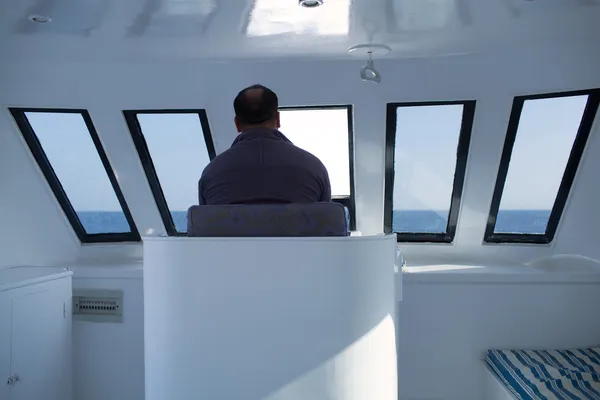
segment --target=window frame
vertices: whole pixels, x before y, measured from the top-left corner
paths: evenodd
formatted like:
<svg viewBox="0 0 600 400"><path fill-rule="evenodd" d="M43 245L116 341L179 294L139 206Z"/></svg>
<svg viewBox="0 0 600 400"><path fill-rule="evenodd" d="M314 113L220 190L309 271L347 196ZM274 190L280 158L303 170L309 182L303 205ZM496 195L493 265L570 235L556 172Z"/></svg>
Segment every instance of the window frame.
<svg viewBox="0 0 600 400"><path fill-rule="evenodd" d="M213 160L216 156L215 148L206 111L205 109L140 109L136 110L122 110L123 114L143 168L156 204L165 228L169 236L187 236L187 232L178 232L172 217L161 185L148 147L137 116L140 114L197 114L199 118L202 129L202 133L209 156L209 160Z"/></svg>
<svg viewBox="0 0 600 400"><path fill-rule="evenodd" d="M384 220L384 233L396 233L398 242L417 243L444 243L449 244L453 243L456 233L464 187L470 145L476 106L476 100L454 100L448 101L403 102L397 103L386 103L386 136L385 159ZM463 105L463 110L456 154L456 161L450 206L448 212L448 219L445 233L393 232L392 228L393 222L393 202L395 170L395 154L397 119L396 110L401 107L445 106L443 105Z"/></svg>
<svg viewBox="0 0 600 400"><path fill-rule="evenodd" d="M332 201L343 205L348 209L350 220L350 230L356 230L356 211L355 188L354 148L354 141L353 104L333 104L331 105L313 105L291 106L282 106L278 107L278 111L284 111L289 110L293 111L312 110L324 110L345 109L347 114L348 130L349 162L350 194L349 196L332 196Z"/></svg>
<svg viewBox="0 0 600 400"><path fill-rule="evenodd" d="M510 115L500 163L495 184L484 236L484 243L489 244L512 243L541 244L549 244L553 241L573 184L584 151L591 132L600 101L600 89L583 90L526 95L514 97ZM544 234L524 233L495 233L494 231L514 145L518 131L521 115L525 101L531 100L570 97L587 94L588 98L583 112L581 121L555 198Z"/></svg>
<svg viewBox="0 0 600 400"><path fill-rule="evenodd" d="M98 243L139 242L141 238L125 199L93 123L88 110L84 109L49 108L8 107L10 112L37 164L49 185L55 197L76 234L81 244ZM37 136L26 115L28 113L78 114L82 117L119 203L126 220L130 228L130 232L116 233L87 233L69 198L53 168Z"/></svg>

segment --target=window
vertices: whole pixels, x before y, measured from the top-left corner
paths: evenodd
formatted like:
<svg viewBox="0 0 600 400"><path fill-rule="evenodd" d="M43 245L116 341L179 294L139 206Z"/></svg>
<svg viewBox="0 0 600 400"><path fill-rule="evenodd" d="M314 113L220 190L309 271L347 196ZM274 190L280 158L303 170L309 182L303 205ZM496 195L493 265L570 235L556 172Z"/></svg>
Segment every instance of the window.
<svg viewBox="0 0 600 400"><path fill-rule="evenodd" d="M103 242L140 241L140 237L88 113L87 110L23 109L9 109L22 133L26 142L59 203L82 243Z"/></svg>
<svg viewBox="0 0 600 400"><path fill-rule="evenodd" d="M215 151L205 110L145 110L143 111L124 111L124 114L166 229L169 235L184 235L187 231L187 209L192 205L198 203L198 181L203 170L215 155Z"/></svg>
<svg viewBox="0 0 600 400"><path fill-rule="evenodd" d="M455 234L466 167L471 131L475 109L475 101L457 101L455 102L437 102L388 104L387 111L385 204L384 228L387 233L393 232L397 233L398 241L415 242L453 242Z"/></svg>
<svg viewBox="0 0 600 400"><path fill-rule="evenodd" d="M342 204L348 208L350 215L350 221L351 229L355 229L354 175L353 160L352 108L349 104L345 106L299 107L280 107L280 120L282 133L287 137L297 146L311 153L320 159L326 167L330 178L333 200Z"/></svg>
<svg viewBox="0 0 600 400"><path fill-rule="evenodd" d="M515 97L514 100L495 188L485 235L485 242L542 243L550 243L553 239L563 210L597 110L600 96L600 89L590 91Z"/></svg>

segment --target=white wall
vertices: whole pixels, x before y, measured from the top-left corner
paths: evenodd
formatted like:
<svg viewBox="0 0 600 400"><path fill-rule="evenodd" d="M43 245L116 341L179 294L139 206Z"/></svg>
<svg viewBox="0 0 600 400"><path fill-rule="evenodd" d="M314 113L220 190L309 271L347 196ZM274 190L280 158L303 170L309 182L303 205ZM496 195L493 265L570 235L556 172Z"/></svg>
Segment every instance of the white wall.
<svg viewBox="0 0 600 400"><path fill-rule="evenodd" d="M236 134L232 122L232 99L241 87L260 81L279 93L281 105L352 103L355 107L355 171L358 229L367 234L381 232L383 212L385 122L385 103L390 102L467 99L477 99L477 105L461 212L455 244L427 246L427 251L420 245L402 246L409 260L424 254L433 259L480 262L495 257L505 257L506 261L521 262L554 252L554 246L481 246L513 96L526 94L600 87L600 77L597 73L600 54L588 51L587 46L563 48L557 47L540 47L526 52L496 53L494 57L483 55L411 60L381 60L376 63L383 75L383 83L379 85L366 84L358 78L361 60L335 61L284 61L257 63L233 63L169 62L158 60L154 63L34 64L7 63L3 68L11 79L4 82L1 98L2 106L72 107L88 108L140 231L160 233L164 230L140 163L121 113L121 109L150 108L206 108L218 152L228 148ZM598 225L600 216L589 214L589 207L597 203L600 193L595 174L600 165L597 125L573 190L573 205L569 204L563 219L571 221L559 229L555 243L559 252L577 252L600 258L600 246L585 245ZM46 210L42 213L54 231L54 240L69 241L65 219L58 212ZM48 193L34 197L37 205L53 201ZM26 212L9 203L9 209L21 219ZM10 152L15 148L22 164L31 163L13 143ZM4 135L14 134L14 127L4 120ZM25 178L32 186L44 184L38 177ZM22 230L31 231L35 226L30 218ZM339 82L334 87L323 82Z"/></svg>
<svg viewBox="0 0 600 400"><path fill-rule="evenodd" d="M600 344L600 321L589 317L597 314L596 305L600 303L600 276L575 275L552 278L551 274L508 272L509 266L495 271L438 274L416 273L404 274L402 302L398 303L397 315L399 399L481 400L483 387L481 364L485 349L491 348L566 347L590 346ZM142 272L139 267L126 265L97 268L79 264L75 269L73 289L90 288L124 289L124 323L99 323L74 321L74 400L144 400L143 289Z"/></svg>
<svg viewBox="0 0 600 400"><path fill-rule="evenodd" d="M15 265L50 265L76 257L79 250L78 241L54 197L42 174L19 134L10 115L6 109L1 109L0 114L0 268ZM0 101L3 100L1 89L0 91Z"/></svg>
<svg viewBox="0 0 600 400"><path fill-rule="evenodd" d="M222 399L288 400L292 399L397 400L396 341L394 328L396 241L395 234L365 237L295 238L150 238L144 241L144 285L146 365L146 400L205 398Z"/></svg>
<svg viewBox="0 0 600 400"><path fill-rule="evenodd" d="M74 367L73 400L144 400L144 321L143 284L141 269L135 266L121 265L117 272L107 269L100 269L87 265L81 268L74 264L73 289L120 289L124 291L123 304L123 322L117 323L81 321L74 316L73 327L73 356Z"/></svg>
<svg viewBox="0 0 600 400"><path fill-rule="evenodd" d="M561 348L598 346L600 342L600 319L591 317L597 315L597 306L600 302L600 279L587 283L518 283L499 283L501 277L490 275L489 279L473 282L468 275L451 283L442 279L413 278L404 276L403 299L398 308L398 330L399 396L400 400L423 399L464 400L484 400L484 370L481 362L487 349L494 348Z"/></svg>
<svg viewBox="0 0 600 400"><path fill-rule="evenodd" d="M592 133L588 141L587 147L575 180L575 186L565 210L565 217L561 220L560 233L556 239L555 254L580 254L600 260L600 212L595 212L600 202L600 178L597 173L600 169L600 111L596 118Z"/></svg>
<svg viewBox="0 0 600 400"><path fill-rule="evenodd" d="M242 86L258 82L268 85L280 94L281 105L351 103L355 105L357 224L362 233L374 233L382 230L383 209L385 102L472 99L478 100L459 226L454 245L402 245L409 264L437 261L512 265L555 253L575 253L600 258L597 233L600 216L592 211L600 199L600 189L596 174L600 167L600 135L597 123L553 246L481 245L512 100L515 95L600 87L600 53L574 45L567 48L538 48L529 52L416 60L387 60L376 63L384 77L381 86L364 84L358 79L359 60L347 61L208 64L163 62L121 65L109 62L92 64L5 63L0 98L0 207L1 237L0 266L15 263L46 264L73 257L78 247L67 221L21 143L5 111L5 106L69 107L88 108L119 179L125 196L140 230L164 230L120 110L132 108L206 108L218 151L228 148L235 135L231 122L232 98ZM474 399L479 390L466 373L447 396L442 394L448 387L445 381L427 380L429 386L420 394L425 379L414 375L417 371L429 372L441 358L434 350L453 349L441 365L450 369L452 361L472 372L483 347L499 345L535 345L530 332L511 323L526 321L531 326L550 325L548 311L533 311L543 298L564 312L561 316L578 319L575 299L598 305L586 285L558 287L513 284L471 286L467 284L427 285L408 282L404 284L404 301L400 307L400 392L409 396ZM142 280L105 279L80 279L75 275L74 286L123 287L128 315L123 323L103 325L79 322L75 324L76 394L90 400L143 399ZM139 255L139 246L83 246L80 256L117 256ZM597 327L588 325L585 338L576 330L563 335L565 342L600 337Z"/></svg>

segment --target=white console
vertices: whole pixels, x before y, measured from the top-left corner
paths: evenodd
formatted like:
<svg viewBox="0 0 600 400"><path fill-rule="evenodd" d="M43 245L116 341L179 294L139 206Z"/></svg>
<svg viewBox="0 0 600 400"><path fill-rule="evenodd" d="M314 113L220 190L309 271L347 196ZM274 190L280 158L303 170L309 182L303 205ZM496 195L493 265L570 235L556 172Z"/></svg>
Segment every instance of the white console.
<svg viewBox="0 0 600 400"><path fill-rule="evenodd" d="M263 399L274 400L307 398L321 400L397 400L397 371L395 337L395 284L396 236L372 236L312 238L144 238L145 378L147 400L202 398L223 399Z"/></svg>

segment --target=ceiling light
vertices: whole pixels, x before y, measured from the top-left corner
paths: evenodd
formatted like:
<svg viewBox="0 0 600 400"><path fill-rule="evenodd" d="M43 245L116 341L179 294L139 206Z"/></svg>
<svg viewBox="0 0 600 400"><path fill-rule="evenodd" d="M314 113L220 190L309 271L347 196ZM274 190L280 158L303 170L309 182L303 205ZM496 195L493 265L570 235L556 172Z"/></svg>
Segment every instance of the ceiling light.
<svg viewBox="0 0 600 400"><path fill-rule="evenodd" d="M386 55L392 50L389 46L378 44L362 44L360 45L352 46L348 51L350 55L363 57L367 56L367 64L361 68L360 73L361 80L376 83L381 83L381 75L375 68L373 58L378 56L381 57Z"/></svg>
<svg viewBox="0 0 600 400"><path fill-rule="evenodd" d="M299 5L303 7L310 8L318 7L319 6L323 4L323 0L299 0Z"/></svg>
<svg viewBox="0 0 600 400"><path fill-rule="evenodd" d="M28 18L31 22L43 24L51 22L53 20L49 17L48 17L40 15L30 15Z"/></svg>
<svg viewBox="0 0 600 400"><path fill-rule="evenodd" d="M369 81L375 83L380 83L381 79L380 73L375 69L373 61L369 53L369 58L366 65L360 69L360 76L363 81Z"/></svg>

